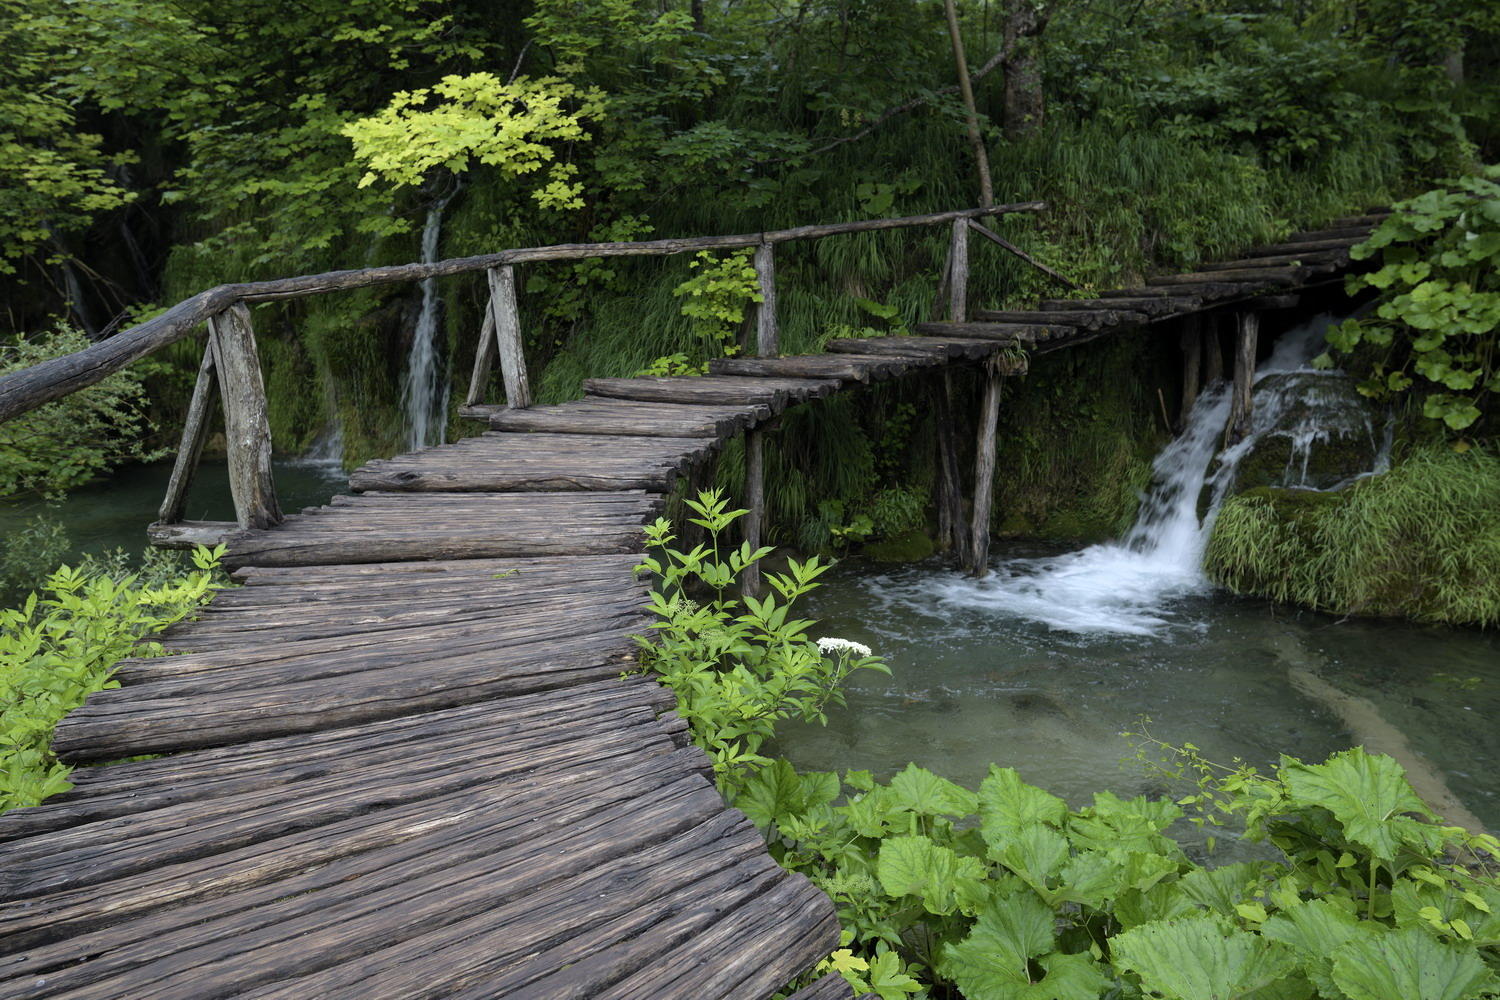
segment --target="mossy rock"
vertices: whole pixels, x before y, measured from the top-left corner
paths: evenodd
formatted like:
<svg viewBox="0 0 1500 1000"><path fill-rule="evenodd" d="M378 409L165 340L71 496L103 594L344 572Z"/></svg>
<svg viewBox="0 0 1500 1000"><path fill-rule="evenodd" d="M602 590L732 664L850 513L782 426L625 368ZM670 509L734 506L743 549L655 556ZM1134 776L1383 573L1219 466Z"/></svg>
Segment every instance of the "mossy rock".
<svg viewBox="0 0 1500 1000"><path fill-rule="evenodd" d="M1339 376L1293 372L1269 374L1257 387L1256 441L1238 465L1232 492L1239 493L1267 486L1323 490L1332 489L1374 469L1379 459L1378 430L1382 417L1376 405L1358 393L1352 380Z"/></svg>
<svg viewBox="0 0 1500 1000"><path fill-rule="evenodd" d="M922 529L911 529L893 537L866 544L861 551L863 555L877 562L916 562L931 556L936 550L935 541Z"/></svg>

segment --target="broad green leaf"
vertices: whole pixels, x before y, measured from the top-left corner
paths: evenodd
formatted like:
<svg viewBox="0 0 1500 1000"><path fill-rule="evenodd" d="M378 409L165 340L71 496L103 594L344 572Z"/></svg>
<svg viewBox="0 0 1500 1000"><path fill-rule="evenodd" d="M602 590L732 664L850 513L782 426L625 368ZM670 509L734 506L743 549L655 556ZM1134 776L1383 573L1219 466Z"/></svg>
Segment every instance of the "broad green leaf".
<svg viewBox="0 0 1500 1000"><path fill-rule="evenodd" d="M801 780L792 765L784 759L778 758L770 765L749 776L742 791L735 797L733 805L742 811L759 829L766 830L772 823L803 811L805 801Z"/></svg>
<svg viewBox="0 0 1500 1000"><path fill-rule="evenodd" d="M1353 1000L1470 1000L1500 985L1472 945L1457 946L1440 942L1427 933L1412 926L1349 941L1333 951L1332 980Z"/></svg>
<svg viewBox="0 0 1500 1000"><path fill-rule="evenodd" d="M972 931L963 941L945 947L938 963L941 972L956 982L967 1000L1096 1000L1107 983L1096 962L1087 954L1069 955L1055 953L1054 914L1051 908L1030 894L994 899L982 912ZM1046 974L1033 982L1031 962L1036 958Z"/></svg>
<svg viewBox="0 0 1500 1000"><path fill-rule="evenodd" d="M1020 877L1035 890L1050 900L1047 882L1068 857L1069 847L1067 839L1056 831L1037 824L1015 832L1002 844L990 843L989 858L1000 863Z"/></svg>
<svg viewBox="0 0 1500 1000"><path fill-rule="evenodd" d="M1145 989L1158 992L1170 1000L1238 1000L1288 977L1296 967L1295 956L1287 946L1234 927L1222 918L1208 914L1147 924L1126 931L1112 939L1111 952L1116 965L1138 974Z"/></svg>
<svg viewBox="0 0 1500 1000"><path fill-rule="evenodd" d="M1068 814L1067 804L1064 800L1022 781L1014 769L991 765L989 773L981 784L979 792L979 811L981 818L981 828L988 842L1003 841L1010 832L1040 823L1055 827L1061 826Z"/></svg>
<svg viewBox="0 0 1500 1000"><path fill-rule="evenodd" d="M1338 990L1332 978L1332 952L1347 941L1375 934L1374 925L1361 922L1355 915L1327 900L1316 898L1275 914L1262 925L1260 932L1265 937L1288 945L1301 956L1304 972L1325 995L1338 996Z"/></svg>
<svg viewBox="0 0 1500 1000"><path fill-rule="evenodd" d="M893 777L889 783L894 804L924 815L940 815L963 816L974 813L979 806L975 794L950 781L919 767L910 762L905 769Z"/></svg>
<svg viewBox="0 0 1500 1000"><path fill-rule="evenodd" d="M1393 758L1383 755L1372 755L1357 747L1335 755L1323 764L1311 765L1286 759L1281 770L1293 800L1325 807L1341 825L1346 838L1367 848L1381 861L1391 862L1402 844L1408 842L1417 824L1401 821L1400 814L1410 812L1430 817L1430 812L1405 779L1404 770Z"/></svg>
<svg viewBox="0 0 1500 1000"><path fill-rule="evenodd" d="M983 898L984 865L976 859L963 857L923 836L901 836L886 838L881 844L877 865L877 875L885 892L892 897L914 896L921 900L926 909L937 915L950 914L963 903L973 907Z"/></svg>
<svg viewBox="0 0 1500 1000"><path fill-rule="evenodd" d="M1255 893L1261 882L1261 865L1254 863L1238 863L1211 869L1197 869L1183 876L1178 883L1185 895L1193 901L1209 909L1227 916L1234 913L1236 905Z"/></svg>

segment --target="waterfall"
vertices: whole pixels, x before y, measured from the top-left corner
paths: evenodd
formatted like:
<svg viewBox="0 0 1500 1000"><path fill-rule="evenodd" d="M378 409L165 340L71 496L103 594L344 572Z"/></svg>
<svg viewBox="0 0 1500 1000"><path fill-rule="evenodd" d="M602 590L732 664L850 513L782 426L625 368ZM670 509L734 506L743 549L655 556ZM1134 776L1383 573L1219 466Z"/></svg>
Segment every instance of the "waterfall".
<svg viewBox="0 0 1500 1000"><path fill-rule="evenodd" d="M1153 484L1144 498L1135 524L1123 539L1054 557L1001 561L985 581L950 580L940 585L942 599L1033 620L1055 629L1075 632L1150 635L1172 623L1172 601L1211 589L1201 565L1214 519L1241 461L1272 428L1293 438L1293 455L1305 471L1309 447L1329 432L1329 408L1318 406L1317 381L1342 378L1341 373L1315 370L1307 363L1320 350L1331 319L1325 315L1286 333L1257 374L1252 429L1244 442L1219 450L1230 408L1230 387L1221 381L1204 390L1189 413L1183 432L1159 453L1153 463ZM1289 432L1285 426L1289 414L1295 416Z"/></svg>
<svg viewBox="0 0 1500 1000"><path fill-rule="evenodd" d="M436 278L426 278L421 283L421 302L402 385L402 404L406 419L408 447L413 450L444 442L449 395L449 383L445 366L440 364L439 349L441 303ZM437 262L443 212L455 192L451 192L434 203L427 213L421 239L421 260L424 264Z"/></svg>

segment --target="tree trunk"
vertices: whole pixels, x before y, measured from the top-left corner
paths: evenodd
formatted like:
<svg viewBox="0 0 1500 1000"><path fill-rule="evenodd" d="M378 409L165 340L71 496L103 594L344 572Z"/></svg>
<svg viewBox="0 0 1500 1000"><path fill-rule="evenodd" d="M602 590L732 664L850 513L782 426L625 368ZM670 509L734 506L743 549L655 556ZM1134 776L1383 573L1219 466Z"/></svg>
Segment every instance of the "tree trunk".
<svg viewBox="0 0 1500 1000"><path fill-rule="evenodd" d="M980 206L985 209L993 205L993 190L986 148L979 126L978 115L958 21L955 0L945 0L945 11L958 77L960 92L966 111L966 123L969 140L974 151L980 184Z"/></svg>
<svg viewBox="0 0 1500 1000"><path fill-rule="evenodd" d="M1019 137L1037 129L1044 123L1045 109L1039 46L1041 36L1051 11L1039 8L1033 0L1012 0L1004 27L1002 68L1004 75L1003 127L1008 137Z"/></svg>

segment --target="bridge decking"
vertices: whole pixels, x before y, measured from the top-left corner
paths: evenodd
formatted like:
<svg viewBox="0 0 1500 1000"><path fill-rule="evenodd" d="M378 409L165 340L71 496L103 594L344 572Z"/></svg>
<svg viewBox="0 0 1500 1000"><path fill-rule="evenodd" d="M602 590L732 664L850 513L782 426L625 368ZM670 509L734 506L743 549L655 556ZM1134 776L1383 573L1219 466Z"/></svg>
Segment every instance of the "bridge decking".
<svg viewBox="0 0 1500 1000"><path fill-rule="evenodd" d="M124 661L118 689L98 693L60 725L54 747L64 759L88 764L154 753L171 756L76 771L74 791L0 818L0 997L142 998L765 997L838 946L838 923L828 898L772 861L753 826L714 792L706 757L690 745L669 693L630 670L633 634L644 629L644 585L633 577L643 522L656 515L673 480L733 436L806 399L948 363L979 360L1016 345L1043 352L1227 303L1338 280L1370 218L1254 252L1245 259L1086 300L1051 300L1035 311L980 314L976 322L920 324L919 336L833 341L823 356L717 360L706 378L590 379L579 402L530 409L472 408L493 430L446 446L370 463L350 477L355 494L291 517L278 528L234 535L227 559L242 584L163 637L172 657ZM798 994L799 1000L849 996L833 976Z"/></svg>

